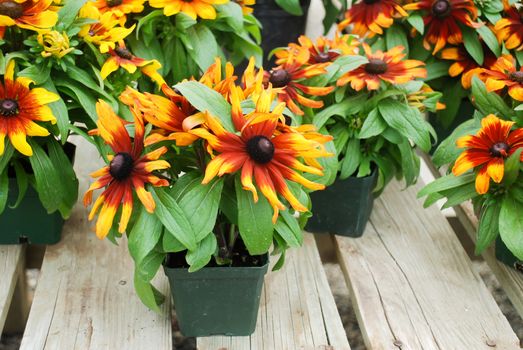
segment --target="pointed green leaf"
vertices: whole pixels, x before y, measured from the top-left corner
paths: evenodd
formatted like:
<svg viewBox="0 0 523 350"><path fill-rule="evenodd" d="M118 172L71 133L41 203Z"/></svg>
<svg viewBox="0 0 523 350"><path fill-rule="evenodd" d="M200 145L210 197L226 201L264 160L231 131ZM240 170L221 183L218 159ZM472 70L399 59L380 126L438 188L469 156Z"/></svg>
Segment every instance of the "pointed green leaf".
<svg viewBox="0 0 523 350"><path fill-rule="evenodd" d="M198 243L198 247L194 250L189 250L186 256L186 260L189 265L189 272L194 272L204 267L208 264L215 252L217 248L217 243L216 236L211 232L202 240Z"/></svg>

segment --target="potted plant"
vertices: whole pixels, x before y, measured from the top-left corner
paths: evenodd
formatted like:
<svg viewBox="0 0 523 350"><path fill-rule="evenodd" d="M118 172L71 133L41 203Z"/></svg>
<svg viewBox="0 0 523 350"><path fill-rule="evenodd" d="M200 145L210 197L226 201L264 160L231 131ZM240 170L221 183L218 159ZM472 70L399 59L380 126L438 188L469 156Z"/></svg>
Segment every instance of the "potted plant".
<svg viewBox="0 0 523 350"><path fill-rule="evenodd" d="M98 237L114 239L127 233L130 253L135 261L135 289L142 302L156 310L162 298L150 283L162 265L170 280L175 307L182 332L187 336L201 336L218 334L249 335L254 329L263 277L268 267L268 253L273 246L272 254L280 254L275 270L283 265L286 248L299 246L302 241L303 214L307 212L309 197L305 189L322 189L323 185L307 180L302 173L323 174L317 159L329 155L323 144L331 138L320 135L310 128L304 130L284 124L285 103L276 103L272 86L263 86L263 72L254 74L254 58L237 86L229 62L224 70L219 58L198 81L192 80L179 83L172 88L164 83L161 95L145 93L129 88L121 95L121 100L131 111L135 121L128 126L105 102L97 102L98 128L90 133L101 137L110 147L107 165L92 175L98 178L91 186L83 199L86 205L91 203L93 190L105 189L94 204L90 217L98 216L96 231Z"/></svg>
<svg viewBox="0 0 523 350"><path fill-rule="evenodd" d="M429 113L429 120L436 130L439 140L445 139L455 127L472 116L473 108L469 101L471 78L480 67L489 68L502 53L502 47L496 37L494 26L502 16L503 5L501 1L482 2L470 0L426 0L411 2L402 2L394 0L365 1L361 0L356 2L346 11L344 20L339 24L339 28L367 38L368 43L374 48L385 50L402 44L408 57L425 62L428 73L424 80L432 88L443 93L441 101L447 108Z"/></svg>
<svg viewBox="0 0 523 350"><path fill-rule="evenodd" d="M330 186L324 191L311 194L313 215L307 224L306 229L313 232L330 232L345 235L360 236L363 232L372 208L373 197L381 192L392 177L405 178L407 186L415 182L419 172L419 159L416 153L417 146L426 152L431 146L432 127L424 120L422 111L437 109L440 94L433 91L417 78L424 78L426 74L423 62L404 59L403 47L395 47L388 51L372 50L366 43L362 44L362 55L356 54L348 36L339 36L332 40L321 38L315 43L305 38L300 39L300 45L292 44L286 49L276 53L282 63L290 52L297 52L296 56L310 56L323 61L325 72L308 82L313 86L336 85L335 90L328 95L320 96L321 100L315 102L323 107L318 112L306 108L303 117L303 123L312 123L320 132L333 136L333 148L338 157L326 161L334 163L334 171L323 179L324 183ZM309 71L310 62L305 62L302 69ZM317 88L310 88L305 92L315 92ZM348 44L351 48L342 51ZM305 98L312 97L305 94Z"/></svg>
<svg viewBox="0 0 523 350"><path fill-rule="evenodd" d="M501 57L491 70L484 70L479 76L487 82L486 86L477 76L472 79L472 98L477 109L474 118L462 124L439 146L435 160L438 166L448 165L452 172L427 185L418 195L427 197L425 205L431 205L437 200L443 198L447 200L444 207L454 206L471 200L479 220L476 242L476 254L480 254L496 240L496 255L500 261L521 270L520 260L523 260L523 246L520 240L523 229L520 215L523 208L522 173L523 157L523 121L520 107L523 97L515 93L523 88L521 84L510 79L511 76L523 75L522 71L515 68L515 60ZM501 90L495 83L505 79L509 88ZM499 90L502 97L488 90Z"/></svg>

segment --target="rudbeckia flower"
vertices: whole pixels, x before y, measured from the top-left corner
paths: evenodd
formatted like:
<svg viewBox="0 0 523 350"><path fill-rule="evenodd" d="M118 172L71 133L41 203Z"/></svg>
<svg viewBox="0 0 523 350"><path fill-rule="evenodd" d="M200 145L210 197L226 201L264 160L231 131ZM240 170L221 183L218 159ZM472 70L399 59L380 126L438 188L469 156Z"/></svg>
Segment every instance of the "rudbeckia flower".
<svg viewBox="0 0 523 350"><path fill-rule="evenodd" d="M27 156L33 156L33 151L26 139L27 136L37 136L44 137L50 135L48 130L35 122L50 122L56 125L56 119L53 114L51 109L47 104L59 100L59 96L42 88L28 88L32 81L26 78L19 77L14 80L14 75L15 61L12 60L8 63L4 77L4 84L0 83L0 155L4 155L5 141L7 135L15 149Z"/></svg>
<svg viewBox="0 0 523 350"><path fill-rule="evenodd" d="M232 115L235 128L238 133L226 131L216 118L207 114L206 118L207 128L198 128L191 132L207 140L211 150L217 153L206 167L205 176L203 180L204 184L210 182L214 177L241 171L241 182L244 189L253 193L254 202L258 200L258 188L267 199L274 210L273 223L277 220L280 210L285 210L285 206L278 197L278 193L285 198L294 209L301 212L307 211L306 207L296 198L287 185L286 180L296 182L312 190L321 190L324 186L308 180L296 171L322 175L321 167L316 167L305 165L299 159L303 157L314 158L331 155L324 150L323 145L313 140L308 140L298 132L283 132L277 129L278 123L285 106L282 102L270 111L273 98L270 90L263 92L257 100L255 111L247 115L243 114L239 98L241 88L237 87L232 91Z"/></svg>
<svg viewBox="0 0 523 350"><path fill-rule="evenodd" d="M466 89L470 89L473 75L478 75L482 72L482 68L490 68L496 62L496 58L489 49L484 49L485 55L483 67L479 66L473 58L471 57L463 46L453 47L446 48L441 51L441 58L447 60L454 61L450 67L448 72L451 77L457 77L461 75L461 80L462 86Z"/></svg>
<svg viewBox="0 0 523 350"><path fill-rule="evenodd" d="M329 63L323 63L311 65L308 64L310 54L308 50L299 50L299 53L291 53L286 61L282 64L274 68L269 72L265 72L264 81L265 84L271 84L280 102L285 102L290 110L294 113L300 115L305 114L297 104L313 108L319 108L323 107L323 101L318 101L307 98L297 92L299 91L312 96L323 96L328 94L333 91L334 87L314 87L305 85L299 82L304 79L309 78L325 73Z"/></svg>
<svg viewBox="0 0 523 350"><path fill-rule="evenodd" d="M497 183L502 181L504 174L504 161L519 148L523 147L523 127L510 132L515 122L502 120L491 114L484 118L481 123L482 126L477 135L470 135L462 137L457 140L457 146L461 148L467 148L457 159L452 171L456 177L471 169L481 166L476 178L476 191L480 194L484 194L488 192L490 184L490 179ZM520 160L523 161L523 153Z"/></svg>
<svg viewBox="0 0 523 350"><path fill-rule="evenodd" d="M125 233L133 208L133 190L147 211L152 214L155 209L155 203L151 194L145 190L144 184L149 183L155 186L168 186L169 182L152 174L154 171L166 169L170 166L168 162L157 159L168 151L166 147L162 147L144 155L144 126L142 118L137 110L133 109L135 131L134 142L132 142L123 120L118 117L107 103L101 100L97 103L96 108L99 119L97 123L98 128L93 134L99 135L111 148L114 154L108 157L110 164L91 174L92 178L99 178L90 187L85 194L83 202L87 206L92 203L93 191L103 188L105 189L95 202L89 216L91 221L99 210L99 214L96 226L96 235L101 239L107 236L113 224L114 217L121 205L122 209L118 232Z"/></svg>
<svg viewBox="0 0 523 350"><path fill-rule="evenodd" d="M289 57L291 52L297 52L301 49L308 50L310 54L308 63L310 64L325 63L332 62L341 55L355 55L358 51L359 42L348 34L340 36L336 33L335 38L331 39L321 36L317 39L315 44L309 37L303 35L298 38L299 45L294 43L290 43L288 48L282 49L275 52L275 56L277 57L276 63L281 64L285 63Z"/></svg>
<svg viewBox="0 0 523 350"><path fill-rule="evenodd" d="M514 57L507 55L501 57L492 65L491 69L484 69L482 74L478 77L485 81L487 90L489 91L499 91L506 87L508 88L508 93L514 100L523 101L523 68L519 70L516 69Z"/></svg>
<svg viewBox="0 0 523 350"><path fill-rule="evenodd" d="M377 34L382 35L384 28L389 28L393 23L395 17L403 17L408 15L401 5L400 6L401 1L395 0L362 0L357 3L352 5L345 13L345 19L338 26L339 30L341 30L352 24L353 26L351 33L362 37L368 34L368 37L372 37Z"/></svg>
<svg viewBox="0 0 523 350"><path fill-rule="evenodd" d="M41 55L46 58L53 56L57 58L62 58L76 49L74 47L70 47L69 38L65 32L61 33L57 31L47 31L49 32L39 33L37 38L38 42L43 48Z"/></svg>
<svg viewBox="0 0 523 350"><path fill-rule="evenodd" d="M522 10L517 8L516 5L514 5L505 8L505 16L497 22L494 27L494 30L499 41L505 43L506 48L510 50L514 49L518 51L523 49L523 27Z"/></svg>
<svg viewBox="0 0 523 350"><path fill-rule="evenodd" d="M17 0L4 0L0 2L0 38L3 38L5 31L5 27L13 26L17 26L21 28L37 31L53 27L56 23L58 19L57 13L50 8L53 2L52 0L27 0L23 1Z"/></svg>
<svg viewBox="0 0 523 350"><path fill-rule="evenodd" d="M161 65L158 61L154 60L147 60L134 56L126 47L123 41L121 41L118 46L114 49L109 48L109 52L110 56L107 60L102 67L101 71L101 75L102 79L106 79L110 74L114 72L120 67L121 67L131 74L136 72L137 68L141 68L142 72L144 67L150 65L154 65L157 69L161 67ZM143 72L146 73L149 71Z"/></svg>
<svg viewBox="0 0 523 350"><path fill-rule="evenodd" d="M230 0L149 0L150 6L156 8L163 8L164 16L171 16L181 12L196 20L198 16L203 19L215 19L217 15L213 5L220 5L228 2Z"/></svg>
<svg viewBox="0 0 523 350"><path fill-rule="evenodd" d="M101 14L108 12L112 14L116 18L120 20L120 24L124 26L126 19L126 15L130 13L141 13L144 8L143 3L144 5L145 0L97 0L93 3L95 7L96 6Z"/></svg>
<svg viewBox="0 0 523 350"><path fill-rule="evenodd" d="M418 108L423 113L426 109L425 101L430 98L437 94L429 85L423 84L422 88L418 91L407 95L407 100L409 105L413 107ZM436 110L442 110L446 108L446 105L440 102L436 102Z"/></svg>
<svg viewBox="0 0 523 350"><path fill-rule="evenodd" d="M118 21L115 21L113 16L109 11L101 15L99 11L91 2L87 2L82 8L79 13L79 18L87 18L97 20L97 23L87 25L82 28L78 35L88 42L98 45L101 53L107 53L111 49L115 49L117 43L123 41L123 39L132 33L136 25L135 23L131 28L126 28L118 25Z"/></svg>
<svg viewBox="0 0 523 350"><path fill-rule="evenodd" d="M377 90L380 86L381 80L393 84L401 84L406 83L416 78L424 78L427 74L423 61L413 60L402 60L405 56L402 45L395 47L388 51L384 52L379 50L373 53L368 45L364 43L363 47L369 62L354 70L346 73L338 79L337 85L342 86L350 83L354 90L359 91L366 87L369 90Z"/></svg>
<svg viewBox="0 0 523 350"><path fill-rule="evenodd" d="M425 12L424 19L426 30L424 38L424 46L428 51L434 44L433 54L435 54L443 48L448 43L455 45L463 43L463 37L460 25L464 25L473 28L477 28L483 24L475 22L477 18L477 9L472 0L421 0L403 6L405 10L421 10Z"/></svg>

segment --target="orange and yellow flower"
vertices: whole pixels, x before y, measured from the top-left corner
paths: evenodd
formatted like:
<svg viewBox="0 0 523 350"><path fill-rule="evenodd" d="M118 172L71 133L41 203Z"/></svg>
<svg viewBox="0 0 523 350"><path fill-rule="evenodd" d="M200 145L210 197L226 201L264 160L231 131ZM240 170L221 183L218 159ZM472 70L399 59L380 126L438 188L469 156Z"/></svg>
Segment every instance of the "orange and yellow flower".
<svg viewBox="0 0 523 350"><path fill-rule="evenodd" d="M105 53L109 52L109 49L115 49L117 43L123 41L123 39L132 33L136 25L135 23L130 29L119 25L118 21L115 21L112 13L108 12L101 14L92 2L87 2L82 8L79 13L79 17L97 20L98 22L93 24L89 24L83 27L79 33L79 36L85 40L99 46L100 53Z"/></svg>
<svg viewBox="0 0 523 350"><path fill-rule="evenodd" d="M479 66L473 58L471 57L463 46L453 47L446 48L441 51L441 57L442 59L454 61L450 67L448 72L451 77L457 77L461 75L461 81L462 85L465 89L469 89L471 87L472 77L481 73L483 68L489 69L496 62L496 58L489 49L484 49L485 55L483 67Z"/></svg>
<svg viewBox="0 0 523 350"><path fill-rule="evenodd" d="M435 92L429 85L424 84L419 91L414 92L407 95L407 100L409 105L418 109L423 113L427 108L425 104L426 100L440 93ZM442 110L446 108L446 105L438 101L435 106L435 110Z"/></svg>
<svg viewBox="0 0 523 350"><path fill-rule="evenodd" d="M357 3L352 5L345 13L345 19L338 26L339 30L341 30L352 24L353 26L351 33L362 37L366 36L371 37L377 34L379 35L383 34L383 29L389 28L393 23L395 18L407 16L407 13L401 5L399 0L362 0Z"/></svg>
<svg viewBox="0 0 523 350"><path fill-rule="evenodd" d="M341 55L354 55L358 53L359 42L350 35L346 34L341 36L336 32L335 38L331 39L321 36L317 39L315 44L309 37L303 35L298 38L299 45L294 43L290 43L288 48L281 49L275 52L275 56L277 57L276 64L284 64L290 56L292 51L295 55L300 50L304 49L309 51L309 64L325 63L332 62Z"/></svg>
<svg viewBox="0 0 523 350"><path fill-rule="evenodd" d="M42 57L48 58L52 56L60 59L76 49L70 46L69 38L65 32L61 33L57 31L49 31L47 32L39 33L37 38L38 42L43 48L41 53Z"/></svg>
<svg viewBox="0 0 523 350"><path fill-rule="evenodd" d="M108 12L112 14L115 18L119 19L121 25L124 25L126 20L126 15L130 13L141 13L144 9L144 4L145 0L97 0L93 3L95 7L96 6L101 14Z"/></svg>
<svg viewBox="0 0 523 350"><path fill-rule="evenodd" d="M13 26L17 26L20 28L38 31L50 28L54 26L58 19L58 15L52 6L53 0L2 0L0 3L0 38L3 38L6 27Z"/></svg>
<svg viewBox="0 0 523 350"><path fill-rule="evenodd" d="M448 43L455 45L463 43L463 37L460 25L464 25L472 28L476 28L482 25L476 22L477 16L477 8L472 0L421 0L403 6L405 10L420 10L424 12L425 35L423 42L426 49L430 50L432 45L434 45L433 54L435 54L443 48Z"/></svg>
<svg viewBox="0 0 523 350"><path fill-rule="evenodd" d="M483 69L483 73L479 77L486 82L486 87L489 92L494 91L500 91L506 87L508 88L508 94L514 99L518 101L523 101L523 67L519 70L516 69L516 63L514 58L508 54L497 59L497 61L492 65L490 69Z"/></svg>
<svg viewBox="0 0 523 350"><path fill-rule="evenodd" d="M170 166L168 162L158 159L168 150L164 146L144 155L144 134L145 130L142 117L136 109L131 109L134 116L135 136L132 142L123 120L118 117L107 103L101 100L97 103L96 108L99 119L97 123L98 128L93 134L99 135L111 148L114 154L108 157L110 164L91 174L92 178L98 178L89 188L84 197L84 206L92 203L93 192L98 189L105 188L103 192L95 202L89 216L90 221L99 212L96 227L96 234L101 239L107 236L113 224L114 218L121 205L122 209L118 230L121 234L125 232L133 210L133 190L147 211L152 214L155 209L155 203L150 192L146 191L145 184L149 183L155 186L168 186L169 182L154 175L154 171L166 169Z"/></svg>
<svg viewBox="0 0 523 350"><path fill-rule="evenodd" d="M504 174L504 165L505 159L515 152L519 148L523 148L523 127L510 132L515 122L502 120L491 114L484 118L481 123L482 126L477 135L470 135L462 137L457 141L457 146L461 148L467 148L457 159L452 171L455 176L459 176L469 170L481 166L476 177L476 191L480 194L484 194L488 192L490 185L490 179L497 183L502 181ZM523 153L520 160L523 161Z"/></svg>
<svg viewBox="0 0 523 350"><path fill-rule="evenodd" d="M301 95L298 91L311 96L323 96L328 94L333 91L334 87L318 87L308 86L300 83L303 79L310 78L327 72L325 68L331 63L323 63L308 65L310 54L308 50L300 50L294 54L292 51L286 61L282 64L274 68L269 72L265 72L264 81L265 84L271 84L280 102L285 102L290 110L294 113L300 115L305 114L298 105L314 108L319 108L323 107L323 101L316 101Z"/></svg>
<svg viewBox="0 0 523 350"><path fill-rule="evenodd" d="M519 50L523 49L523 23L522 14L523 10L519 8L514 4L509 7L505 6L505 16L497 22L494 27L494 30L499 41L504 43L507 49L512 50L512 49Z"/></svg>
<svg viewBox="0 0 523 350"><path fill-rule="evenodd" d="M149 71L144 69L147 66L152 65L155 69L152 71L156 72L162 65L156 60L146 60L135 56L126 48L125 44L122 40L115 49L109 48L109 52L110 56L101 68L101 75L102 79L106 79L109 75L117 70L121 67L131 74L135 73L138 68L140 68L144 74L148 75Z"/></svg>
<svg viewBox="0 0 523 350"><path fill-rule="evenodd" d="M217 153L206 167L205 176L203 180L204 184L210 182L214 177L241 171L241 182L244 189L253 193L254 202L258 200L258 188L267 199L274 210L273 223L277 220L280 210L286 210L285 206L278 197L279 193L297 211L303 212L307 211L306 206L299 202L287 185L286 180L296 182L312 190L319 190L325 187L306 179L299 172L306 172L322 176L321 167L315 167L303 164L299 159L303 157L312 158L322 157L330 155L319 142L305 138L301 133L295 131L283 132L277 128L285 106L282 102L271 111L271 105L273 98L270 89L262 92L257 101L255 111L247 115L243 114L240 102L241 87L237 87L232 90L232 116L236 132L226 131L216 118L207 113L206 118L208 128L199 128L191 131L206 140L213 151Z"/></svg>
<svg viewBox="0 0 523 350"><path fill-rule="evenodd" d="M214 5L220 5L228 2L230 0L149 0L150 6L154 8L163 8L164 16L171 16L182 12L196 20L198 16L203 19L215 19L217 15Z"/></svg>
<svg viewBox="0 0 523 350"><path fill-rule="evenodd" d="M50 122L56 125L56 119L53 114L51 108L47 105L52 102L59 100L59 96L42 88L36 88L30 89L29 85L33 82L29 79L21 77L14 78L15 61L13 59L8 63L4 77L4 84L0 83L0 156L4 154L5 146L5 137L8 136L12 145L21 153L27 156L33 156L32 147L28 144L26 136L35 136L44 137L50 135L49 131L35 122Z"/></svg>
<svg viewBox="0 0 523 350"><path fill-rule="evenodd" d="M422 61L414 60L402 60L406 56L403 52L404 48L400 46L395 47L388 51L384 52L379 50L373 53L368 45L364 43L363 47L369 62L352 71L346 73L338 79L337 85L342 86L349 83L354 90L359 91L366 87L368 91L380 88L381 80L392 84L403 84L415 79L426 77L427 72Z"/></svg>
<svg viewBox="0 0 523 350"><path fill-rule="evenodd" d="M253 7L256 3L256 0L232 0L241 6L243 14L246 15L252 14L253 12L253 10L252 5Z"/></svg>

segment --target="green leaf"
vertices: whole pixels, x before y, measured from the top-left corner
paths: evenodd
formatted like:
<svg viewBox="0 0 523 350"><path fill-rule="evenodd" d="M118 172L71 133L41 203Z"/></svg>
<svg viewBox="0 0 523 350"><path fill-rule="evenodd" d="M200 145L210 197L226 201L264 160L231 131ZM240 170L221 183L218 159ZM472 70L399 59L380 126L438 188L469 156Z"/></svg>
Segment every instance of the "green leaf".
<svg viewBox="0 0 523 350"><path fill-rule="evenodd" d="M134 278L134 285L136 293L140 299L147 307L156 312L161 312L159 307L164 301L165 297L149 282L143 281L135 271Z"/></svg>
<svg viewBox="0 0 523 350"><path fill-rule="evenodd" d="M58 24L62 25L64 28L68 28L74 21L79 11L88 0L67 0L62 2L63 4L62 8L58 11Z"/></svg>
<svg viewBox="0 0 523 350"><path fill-rule="evenodd" d="M301 7L300 2L299 0L275 0L276 3L283 9L287 12L293 15L297 16L301 16L303 15L303 11Z"/></svg>
<svg viewBox="0 0 523 350"><path fill-rule="evenodd" d="M198 243L198 247L194 250L189 250L186 256L186 260L189 265L189 272L194 272L204 267L208 264L211 259L217 248L217 241L215 235L211 232L202 240Z"/></svg>
<svg viewBox="0 0 523 350"><path fill-rule="evenodd" d="M501 207L500 202L495 201L489 205L485 206L482 211L479 222L475 250L475 254L479 255L495 240L499 233L499 218Z"/></svg>
<svg viewBox="0 0 523 350"><path fill-rule="evenodd" d="M521 166L521 161L520 161L523 148L519 148L506 160L505 165L505 170L503 179L503 183L506 187L510 187L517 179L519 175Z"/></svg>
<svg viewBox="0 0 523 350"><path fill-rule="evenodd" d="M236 193L238 205L238 224L241 237L247 248L249 254L254 255L264 254L268 251L272 243L273 237L274 226L272 222L273 210L266 198L260 193L259 198L257 203L254 202L252 193L243 189L240 179L236 176L235 183Z"/></svg>
<svg viewBox="0 0 523 350"><path fill-rule="evenodd" d="M28 177L21 164L17 161L13 162L13 164L15 171L16 177L16 181L18 185L18 196L16 201L14 205L10 206L11 209L14 209L18 207L22 201L27 191L28 187ZM3 211L1 210L0 210L1 213ZM1 203L0 206L1 208Z"/></svg>
<svg viewBox="0 0 523 350"><path fill-rule="evenodd" d="M401 156L401 161L402 173L405 178L407 186L414 184L417 180L419 174L420 168L420 160L411 146L409 140L405 140L398 144Z"/></svg>
<svg viewBox="0 0 523 350"><path fill-rule="evenodd" d="M501 209L499 217L499 230L501 238L507 247L518 259L523 260L523 220L521 220L521 213L523 213L523 203L517 201L508 191L504 197L501 205Z"/></svg>
<svg viewBox="0 0 523 350"><path fill-rule="evenodd" d="M484 83L475 75L472 79L472 95L474 98L475 106L485 115L492 114L501 115L507 118L511 118L516 115L513 110L507 106L503 100L498 94L494 93L488 92Z"/></svg>
<svg viewBox="0 0 523 350"><path fill-rule="evenodd" d="M3 155L0 156L0 173L3 173L4 171L7 167L14 153L14 148L11 144L10 141L6 140L5 143L5 147Z"/></svg>
<svg viewBox="0 0 523 350"><path fill-rule="evenodd" d="M448 164L453 163L457 158L464 150L456 147L456 143L457 139L463 136L468 135L474 134L478 131L480 127L479 122L475 119L470 119L465 122L457 127L452 133L449 137L442 141L435 152L432 158L434 164L438 167Z"/></svg>
<svg viewBox="0 0 523 350"><path fill-rule="evenodd" d="M4 211L8 198L9 182L8 173L9 172L5 171L0 173L0 214Z"/></svg>
<svg viewBox="0 0 523 350"><path fill-rule="evenodd" d="M501 48L497 39L495 35L487 25L484 25L476 29L485 43L494 54L498 58L501 54Z"/></svg>
<svg viewBox="0 0 523 350"><path fill-rule="evenodd" d="M423 17L418 13L412 13L408 16L407 20L422 36L424 33L425 26L424 24Z"/></svg>
<svg viewBox="0 0 523 350"><path fill-rule="evenodd" d="M438 60L436 61L431 61L427 62L425 67L427 71L427 77L423 80L425 81L429 81L442 77L448 77L448 71L450 66L449 62Z"/></svg>
<svg viewBox="0 0 523 350"><path fill-rule="evenodd" d="M71 125L69 121L69 117L67 107L63 99L61 97L59 100L49 104L49 106L57 120L57 125L59 129L60 133L61 140L65 143L68 138L69 132L69 126ZM59 93L53 83L53 79L49 79L41 86L46 89L57 94Z"/></svg>
<svg viewBox="0 0 523 350"><path fill-rule="evenodd" d="M339 174L340 179L346 179L354 174L354 173L358 168L360 164L362 157L362 153L360 145L360 140L353 138L348 141L344 156L341 162L340 169L340 176Z"/></svg>
<svg viewBox="0 0 523 350"><path fill-rule="evenodd" d="M398 46L402 46L406 55L408 56L409 50L409 45L408 41L407 34L403 28L400 24L396 23L390 27L386 30L386 40L387 50L391 50L393 48Z"/></svg>
<svg viewBox="0 0 523 350"><path fill-rule="evenodd" d="M478 196L478 194L475 187L475 183L470 182L459 187L444 191L441 192L442 195L448 199L443 206L442 209L449 208L460 204L474 198Z"/></svg>
<svg viewBox="0 0 523 350"><path fill-rule="evenodd" d="M373 109L368 115L365 120L359 133L358 137L361 139L366 139L380 134L387 128L387 124L380 115L377 109Z"/></svg>
<svg viewBox="0 0 523 350"><path fill-rule="evenodd" d="M204 71L214 62L215 57L219 56L218 44L215 37L209 28L206 25L200 24L195 25L195 26L188 28L187 32L191 42L192 48L188 48L188 52L196 62L201 70Z"/></svg>
<svg viewBox="0 0 523 350"><path fill-rule="evenodd" d="M285 241L290 247L300 247L303 241L302 231L295 217L286 210L285 211L281 211L275 226L275 229L278 233Z"/></svg>
<svg viewBox="0 0 523 350"><path fill-rule="evenodd" d="M223 127L230 132L236 132L231 118L231 105L225 100L221 94L198 82L192 81L187 81L178 84L175 86L188 101L197 109L201 111L208 111L213 116L219 118Z"/></svg>
<svg viewBox="0 0 523 350"><path fill-rule="evenodd" d="M410 107L400 102L389 99L381 101L378 107L381 115L388 125L395 129L403 135L411 140L423 150L427 152L431 149L430 132L427 123L419 114L414 112Z"/></svg>
<svg viewBox="0 0 523 350"><path fill-rule="evenodd" d="M455 119L461 105L467 101L462 99L468 95L468 91L463 88L460 80L456 80L450 87L448 85L444 88L442 97L441 102L445 104L446 108L442 110L436 111L437 119L445 128L449 128Z"/></svg>
<svg viewBox="0 0 523 350"><path fill-rule="evenodd" d="M437 179L434 181L428 184L420 190L418 194L418 198L425 196L431 193L435 193L450 189L456 188L466 184L474 182L476 177L474 173L470 173L459 176L456 176L452 174L447 175Z"/></svg>
<svg viewBox="0 0 523 350"><path fill-rule="evenodd" d="M166 190L162 188L157 188L149 187L156 204L155 214L161 221L168 231L171 234L184 245L187 249L192 250L196 249L197 245L196 235L195 234L188 218L183 210L174 199L174 198L170 196Z"/></svg>
<svg viewBox="0 0 523 350"><path fill-rule="evenodd" d="M78 199L79 182L77 178L71 162L65 153L64 150L57 141L54 140L47 143L49 153L49 157L60 180L59 184L60 192L60 204L58 208L61 213L63 218L69 218L72 210Z"/></svg>
<svg viewBox="0 0 523 350"><path fill-rule="evenodd" d="M142 205L139 212L134 214L139 216L138 218L129 234L128 245L129 252L136 264L136 265L140 265L143 260L155 247L160 239L163 229L162 222L158 220L156 216L147 212Z"/></svg>
<svg viewBox="0 0 523 350"><path fill-rule="evenodd" d="M17 74L21 77L26 77L34 81L36 85L42 84L48 80L50 76L51 67L44 62L44 63L32 65L24 69Z"/></svg>
<svg viewBox="0 0 523 350"><path fill-rule="evenodd" d="M347 98L341 103L334 104L315 114L313 119L313 123L317 130L321 129L330 118L336 115L344 117L350 115L357 113L363 109L363 104L367 97L362 94L356 96Z"/></svg>
<svg viewBox="0 0 523 350"><path fill-rule="evenodd" d="M482 46L478 36L476 30L467 26L461 27L463 38L463 42L466 50L474 59L479 66L483 65L484 58L484 54Z"/></svg>
<svg viewBox="0 0 523 350"><path fill-rule="evenodd" d="M183 251L187 249L185 246L164 228L163 230L162 239L162 247L165 252L172 253Z"/></svg>
<svg viewBox="0 0 523 350"><path fill-rule="evenodd" d="M224 18L234 31L239 32L243 31L243 16L242 9L240 5L234 2L229 2L224 4L216 6L219 14L219 18Z"/></svg>
<svg viewBox="0 0 523 350"><path fill-rule="evenodd" d="M367 57L358 55L342 55L337 58L332 64L339 67L336 73L335 77L338 77L346 73L356 69L365 64L369 62Z"/></svg>

